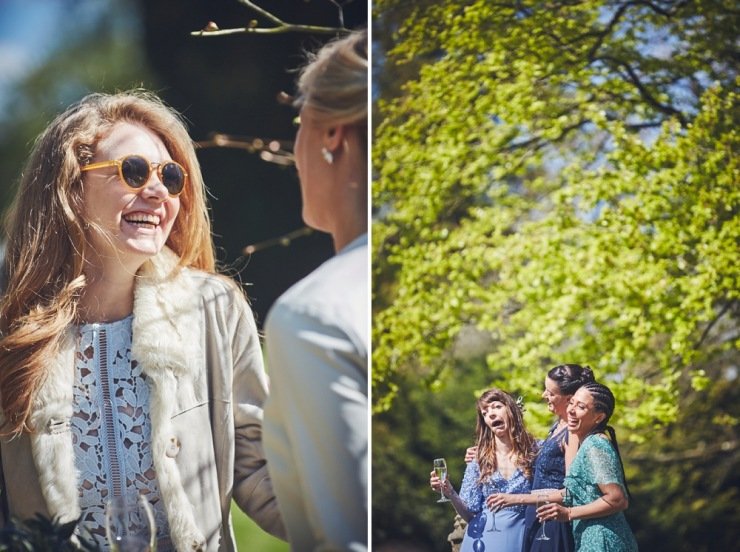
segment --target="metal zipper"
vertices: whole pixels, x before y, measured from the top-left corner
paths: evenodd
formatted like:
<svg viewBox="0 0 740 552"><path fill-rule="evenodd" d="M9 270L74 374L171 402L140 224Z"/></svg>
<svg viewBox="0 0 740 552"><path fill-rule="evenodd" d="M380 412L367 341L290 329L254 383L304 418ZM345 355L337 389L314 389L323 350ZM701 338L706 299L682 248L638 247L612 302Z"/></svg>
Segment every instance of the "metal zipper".
<svg viewBox="0 0 740 552"><path fill-rule="evenodd" d="M100 386L102 395L103 415L103 424L106 433L104 440L109 468L110 478L108 486L112 496L122 496L123 490L121 467L118 451L118 442L116 434L116 425L117 416L114 410L114 403L111 393L110 376L108 364L108 349L107 334L105 328L100 328L98 336L98 345L100 380Z"/></svg>

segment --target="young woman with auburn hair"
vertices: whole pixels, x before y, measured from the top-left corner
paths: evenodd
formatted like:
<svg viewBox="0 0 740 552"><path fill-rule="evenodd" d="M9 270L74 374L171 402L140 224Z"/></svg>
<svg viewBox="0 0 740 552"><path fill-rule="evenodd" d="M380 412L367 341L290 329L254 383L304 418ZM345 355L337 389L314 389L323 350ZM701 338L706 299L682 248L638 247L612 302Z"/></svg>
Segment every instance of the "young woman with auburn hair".
<svg viewBox="0 0 740 552"><path fill-rule="evenodd" d="M106 502L115 496L144 495L152 507L157 523L157 550L235 551L230 514L231 498L264 529L285 539L285 531L272 489L261 444L262 406L268 391L256 325L243 293L233 282L216 274L204 185L193 145L179 116L150 92L89 95L58 116L38 139L25 168L7 226L9 238L4 266L6 287L0 305L0 391L2 426L0 475L4 478L0 524L41 514L65 522L79 520L75 535L106 548L104 513Z"/></svg>

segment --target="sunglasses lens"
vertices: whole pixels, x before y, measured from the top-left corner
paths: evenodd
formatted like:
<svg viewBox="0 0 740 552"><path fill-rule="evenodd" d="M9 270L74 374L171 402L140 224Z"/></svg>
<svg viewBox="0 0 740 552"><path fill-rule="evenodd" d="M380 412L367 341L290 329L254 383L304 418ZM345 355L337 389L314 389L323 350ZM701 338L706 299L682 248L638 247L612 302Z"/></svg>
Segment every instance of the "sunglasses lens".
<svg viewBox="0 0 740 552"><path fill-rule="evenodd" d="M168 162L163 165L161 170L162 182L170 194L175 195L180 193L183 189L185 181L185 176L183 168L179 164L172 162Z"/></svg>
<svg viewBox="0 0 740 552"><path fill-rule="evenodd" d="M139 188L145 185L149 177L150 171L150 167L148 161L142 157L136 156L128 156L121 163L121 174L128 185L133 188Z"/></svg>

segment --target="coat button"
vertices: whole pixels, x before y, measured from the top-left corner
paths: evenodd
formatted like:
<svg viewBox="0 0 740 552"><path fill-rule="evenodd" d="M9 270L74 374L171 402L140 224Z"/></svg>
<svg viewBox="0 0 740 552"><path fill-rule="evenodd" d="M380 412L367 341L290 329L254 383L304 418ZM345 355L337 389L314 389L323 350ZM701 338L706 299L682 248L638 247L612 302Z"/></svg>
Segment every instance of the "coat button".
<svg viewBox="0 0 740 552"><path fill-rule="evenodd" d="M171 437L167 446L165 453L167 457L171 458L175 458L178 454L180 450L180 444L179 440L175 437Z"/></svg>

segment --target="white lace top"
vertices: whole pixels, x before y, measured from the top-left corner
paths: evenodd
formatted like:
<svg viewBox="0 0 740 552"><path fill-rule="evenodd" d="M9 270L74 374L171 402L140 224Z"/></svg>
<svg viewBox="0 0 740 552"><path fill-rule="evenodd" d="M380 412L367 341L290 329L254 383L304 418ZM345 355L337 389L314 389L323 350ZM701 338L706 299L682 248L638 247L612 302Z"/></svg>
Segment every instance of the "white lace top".
<svg viewBox="0 0 740 552"><path fill-rule="evenodd" d="M138 492L147 496L155 514L160 551L169 549L169 532L166 514L160 493L151 453L150 389L136 360L131 358L132 325L133 315L124 319L116 322L78 326L74 396L74 412L71 423L76 465L80 475L79 492L82 517L77 530L84 539L89 533L104 550L108 549L105 537L105 504L108 496Z"/></svg>

